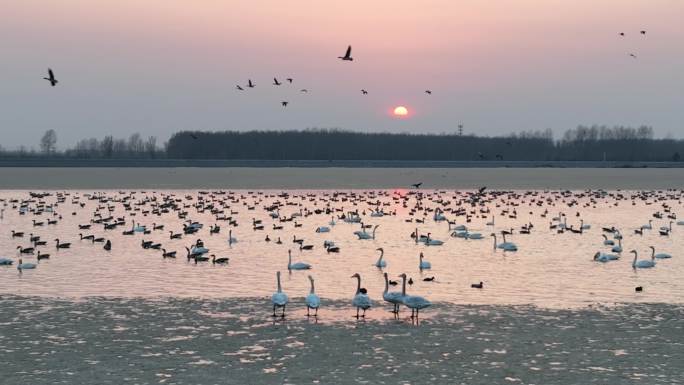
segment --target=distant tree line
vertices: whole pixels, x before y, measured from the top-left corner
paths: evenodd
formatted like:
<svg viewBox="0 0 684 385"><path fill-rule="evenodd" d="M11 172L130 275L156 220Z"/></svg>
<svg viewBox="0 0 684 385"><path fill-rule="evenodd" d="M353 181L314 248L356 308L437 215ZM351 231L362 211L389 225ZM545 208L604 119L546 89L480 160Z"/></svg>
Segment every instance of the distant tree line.
<svg viewBox="0 0 684 385"><path fill-rule="evenodd" d="M155 158L186 159L270 160L390 160L475 161L507 160L516 161L680 161L684 150L684 140L656 139L652 128L647 126L635 128L618 126L612 127L594 125L579 127L565 131L560 140L554 140L552 130L528 131L495 137L457 134L364 133L332 129L313 129L290 131L224 131L220 132L182 131L172 135L168 142L160 146L154 136L145 138L136 133L125 139L109 136L79 140L75 146L61 151L57 150L57 133L49 129L39 141L40 151L28 150L24 146L14 151L0 150L0 157L60 157L78 159L150 159Z"/></svg>
<svg viewBox="0 0 684 385"><path fill-rule="evenodd" d="M158 146L156 137L152 136L145 139L138 133L134 133L127 138L115 138L110 135L101 139L91 138L79 140L75 146L61 151L57 151L57 133L53 130L48 130L41 138L39 144L40 152L22 145L15 151L4 150L0 145L0 157L8 158L25 157L65 158L86 159L121 159L166 158L166 151Z"/></svg>
<svg viewBox="0 0 684 385"><path fill-rule="evenodd" d="M495 137L454 134L413 134L363 133L338 130L314 129L299 131L234 131L214 132L184 131L174 134L168 142L166 152L168 158L195 159L257 159L280 160L454 160L462 161L475 160L576 161L680 161L680 153L684 153L684 140L654 139L653 128L645 126L639 127L580 126L565 132L561 140L555 141L551 130L531 131Z"/></svg>

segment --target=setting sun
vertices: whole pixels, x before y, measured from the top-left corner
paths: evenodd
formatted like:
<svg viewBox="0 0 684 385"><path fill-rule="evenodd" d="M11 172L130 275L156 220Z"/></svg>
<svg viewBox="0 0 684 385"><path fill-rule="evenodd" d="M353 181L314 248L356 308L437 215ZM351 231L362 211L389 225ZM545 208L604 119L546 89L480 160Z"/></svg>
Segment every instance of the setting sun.
<svg viewBox="0 0 684 385"><path fill-rule="evenodd" d="M402 106L398 106L394 108L393 114L396 116L400 117L404 117L408 115L408 111L406 107Z"/></svg>

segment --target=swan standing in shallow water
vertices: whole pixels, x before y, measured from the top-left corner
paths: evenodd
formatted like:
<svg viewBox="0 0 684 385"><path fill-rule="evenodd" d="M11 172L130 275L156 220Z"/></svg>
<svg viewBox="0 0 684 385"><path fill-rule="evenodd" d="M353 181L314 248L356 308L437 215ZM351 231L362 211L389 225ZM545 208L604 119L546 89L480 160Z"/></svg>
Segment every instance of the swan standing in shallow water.
<svg viewBox="0 0 684 385"><path fill-rule="evenodd" d="M311 286L310 291L305 300L307 307L307 316L310 316L310 309L314 309L315 311L314 317L317 317L317 313L320 306L320 298L315 292L314 279L310 274L308 277Z"/></svg>
<svg viewBox="0 0 684 385"><path fill-rule="evenodd" d="M655 265L655 258L653 257L649 260L637 260L637 251L635 250L631 250L632 253L634 253L634 259L632 265L633 268L653 268Z"/></svg>
<svg viewBox="0 0 684 385"><path fill-rule="evenodd" d="M399 309L399 305L403 303L401 302L403 295L399 292L389 292L389 284L388 275L386 272L384 273L385 287L383 293L383 299L387 302L393 304L393 313L398 315Z"/></svg>
<svg viewBox="0 0 684 385"><path fill-rule="evenodd" d="M361 286L361 279L360 274L356 273L350 278L357 278L357 287L355 295L352 300L352 304L357 310L356 316L357 320L360 317L365 317L365 313L367 309L371 308L372 304L370 298L365 292L365 290L362 291ZM362 309L364 314L359 315L359 310Z"/></svg>
<svg viewBox="0 0 684 385"><path fill-rule="evenodd" d="M282 290L280 276L281 274L279 270L276 274L277 280L277 290L272 296L271 301L273 305L273 317L276 317L276 308L282 308L281 318L285 318L285 308L288 302L288 296Z"/></svg>
<svg viewBox="0 0 684 385"><path fill-rule="evenodd" d="M425 260L424 261L424 256L422 252L421 251L419 258L419 268L420 270L431 269L431 263Z"/></svg>
<svg viewBox="0 0 684 385"><path fill-rule="evenodd" d="M401 302L406 306L412 310L411 318L418 318L419 310L426 308L431 306L431 302L424 298L419 296L410 296L406 295L406 273L399 275L403 278L402 289L402 293Z"/></svg>
<svg viewBox="0 0 684 385"><path fill-rule="evenodd" d="M301 262L297 262L293 264L292 261L291 250L288 250L288 259L289 257L288 264L288 270L307 270L311 268L311 265L306 263Z"/></svg>
<svg viewBox="0 0 684 385"><path fill-rule="evenodd" d="M381 269L386 267L387 265L385 260L383 260L384 253L384 249L382 248L377 248L376 251L380 251L380 255L378 259L375 264L375 268L376 267Z"/></svg>

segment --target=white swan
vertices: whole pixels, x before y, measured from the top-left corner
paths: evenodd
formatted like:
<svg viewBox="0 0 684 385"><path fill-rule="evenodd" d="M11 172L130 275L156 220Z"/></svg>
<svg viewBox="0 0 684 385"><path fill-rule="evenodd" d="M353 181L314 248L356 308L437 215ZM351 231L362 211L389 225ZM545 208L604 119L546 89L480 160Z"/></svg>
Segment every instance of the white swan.
<svg viewBox="0 0 684 385"><path fill-rule="evenodd" d="M613 246L614 245L614 241L613 240L609 240L605 234L602 234L603 239L604 237L603 245L609 246Z"/></svg>
<svg viewBox="0 0 684 385"><path fill-rule="evenodd" d="M586 224L585 225L583 220L580 220L580 229L583 230L589 230L591 227L591 225Z"/></svg>
<svg viewBox="0 0 684 385"><path fill-rule="evenodd" d="M318 233L325 233L330 232L330 228L325 226L321 226L317 228L315 232Z"/></svg>
<svg viewBox="0 0 684 385"><path fill-rule="evenodd" d="M652 228L652 220L650 220L649 219L648 224L641 226L642 229L646 229L651 230Z"/></svg>
<svg viewBox="0 0 684 385"><path fill-rule="evenodd" d="M613 260L617 260L620 258L619 257L613 254L606 254L599 252L597 252L594 256L593 260L599 262L604 262L602 263L608 262Z"/></svg>
<svg viewBox="0 0 684 385"><path fill-rule="evenodd" d="M383 260L384 253L384 249L382 248L377 248L376 251L380 251L380 255L378 259L375 264L375 267L380 268L384 268L388 265L387 264L385 260Z"/></svg>
<svg viewBox="0 0 684 385"><path fill-rule="evenodd" d="M372 302L367 294L361 290L361 279L360 274L356 273L350 278L357 278L357 288L354 296L352 300L353 307L354 305L357 311L356 318L365 317L365 311L372 307ZM359 315L359 310L362 309L364 314Z"/></svg>
<svg viewBox="0 0 684 385"><path fill-rule="evenodd" d="M273 317L276 317L276 308L282 308L281 318L285 318L285 308L288 302L288 298L287 294L282 291L281 284L280 275L280 271L276 272L277 280L277 291L272 295L271 300L273 307Z"/></svg>
<svg viewBox="0 0 684 385"><path fill-rule="evenodd" d="M655 266L655 261L653 256L650 260L638 260L637 262L637 251L635 250L631 250L632 253L634 253L634 259L632 265L633 268L651 268Z"/></svg>
<svg viewBox="0 0 684 385"><path fill-rule="evenodd" d="M501 249L505 251L517 251L517 247L515 244L508 242L497 244L497 238L495 233L490 234L494 239L494 249ZM504 238L505 240L505 235Z"/></svg>
<svg viewBox="0 0 684 385"><path fill-rule="evenodd" d="M424 261L424 256L422 252L421 251L419 258L419 269L422 270L427 269L431 269L431 263L425 260Z"/></svg>
<svg viewBox="0 0 684 385"><path fill-rule="evenodd" d="M615 245L611 250L612 252L621 253L623 250L621 240L621 238L618 238L618 245Z"/></svg>
<svg viewBox="0 0 684 385"><path fill-rule="evenodd" d="M483 237L481 233L467 233L467 239L472 239L476 240L483 239Z"/></svg>
<svg viewBox="0 0 684 385"><path fill-rule="evenodd" d="M433 239L430 238L431 233L428 233L426 238L423 241L424 244L428 246L439 246L443 245L444 242L439 240Z"/></svg>
<svg viewBox="0 0 684 385"><path fill-rule="evenodd" d="M7 265L11 265L13 264L13 260L6 258L0 258L0 266Z"/></svg>
<svg viewBox="0 0 684 385"><path fill-rule="evenodd" d="M665 253L655 253L655 249L653 246L649 246L652 251L652 253L651 257L657 259L668 259L673 257L669 254Z"/></svg>
<svg viewBox="0 0 684 385"><path fill-rule="evenodd" d="M309 274L308 278L310 281L311 286L310 291L305 300L307 307L307 316L310 316L310 309L314 309L315 311L314 317L317 317L318 308L320 307L320 298L315 292L314 281L313 277Z"/></svg>
<svg viewBox="0 0 684 385"><path fill-rule="evenodd" d="M376 231L379 226L380 225L376 225L373 229L372 234L367 234L369 233L365 232L365 227L363 231L359 231L355 232L359 240L364 240L375 239L375 237Z"/></svg>
<svg viewBox="0 0 684 385"><path fill-rule="evenodd" d="M402 274L399 276L403 278L402 289L402 293L401 302L406 306L412 310L411 318L417 318L420 310L431 306L431 302L424 298L419 296L410 296L406 295L406 274Z"/></svg>
<svg viewBox="0 0 684 385"><path fill-rule="evenodd" d="M399 311L399 305L403 302L401 302L403 295L399 292L389 292L388 274L385 272L384 274L385 286L383 294L383 299L387 302L393 304L393 313L397 314Z"/></svg>
<svg viewBox="0 0 684 385"><path fill-rule="evenodd" d="M28 269L34 269L38 266L36 264L32 263L23 263L22 259L19 259L17 266L19 273L22 273L23 270Z"/></svg>
<svg viewBox="0 0 684 385"><path fill-rule="evenodd" d="M311 265L306 263L301 262L297 262L293 264L292 261L291 250L288 250L288 270L306 270L311 269Z"/></svg>

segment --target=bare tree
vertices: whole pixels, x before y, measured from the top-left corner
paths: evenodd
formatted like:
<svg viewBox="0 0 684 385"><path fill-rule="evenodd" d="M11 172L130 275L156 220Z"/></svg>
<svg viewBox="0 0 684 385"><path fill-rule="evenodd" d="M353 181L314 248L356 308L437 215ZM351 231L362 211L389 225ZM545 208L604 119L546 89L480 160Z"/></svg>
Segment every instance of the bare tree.
<svg viewBox="0 0 684 385"><path fill-rule="evenodd" d="M53 154L56 151L57 135L54 129L50 129L45 132L40 141L40 147L42 152L47 155Z"/></svg>

